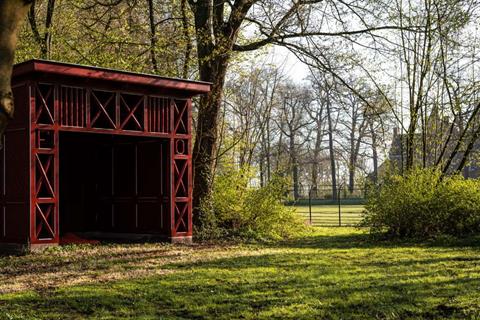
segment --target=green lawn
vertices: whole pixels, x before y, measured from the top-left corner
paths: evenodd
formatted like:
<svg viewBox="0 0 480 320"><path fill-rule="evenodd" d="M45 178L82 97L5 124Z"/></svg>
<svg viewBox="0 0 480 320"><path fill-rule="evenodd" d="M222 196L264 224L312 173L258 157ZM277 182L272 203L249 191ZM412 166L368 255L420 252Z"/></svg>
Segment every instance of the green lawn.
<svg viewBox="0 0 480 320"><path fill-rule="evenodd" d="M312 225L317 226L339 226L339 210L338 205L312 205ZM364 209L364 205L341 205L341 224L344 226L352 226L356 225L361 221L362 217L362 213ZM296 205L295 208L300 215L304 218L309 221L310 217L309 206L307 205Z"/></svg>
<svg viewBox="0 0 480 320"><path fill-rule="evenodd" d="M349 228L318 228L310 235L283 243L240 245L213 245L175 246L156 244L70 247L22 257L0 257L0 319L275 319L480 319L480 238L471 238L449 243L397 243L373 242L360 230Z"/></svg>

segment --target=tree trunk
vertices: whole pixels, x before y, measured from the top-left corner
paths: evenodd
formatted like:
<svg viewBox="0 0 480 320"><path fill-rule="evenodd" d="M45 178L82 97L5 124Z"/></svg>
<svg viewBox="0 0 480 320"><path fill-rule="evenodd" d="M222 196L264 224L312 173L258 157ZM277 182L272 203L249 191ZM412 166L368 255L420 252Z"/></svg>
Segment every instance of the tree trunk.
<svg viewBox="0 0 480 320"><path fill-rule="evenodd" d="M266 136L267 134L266 140L267 138L266 145L266 155L265 153L266 161L266 180L267 182L271 180L271 164L270 160L271 154L270 125L270 119L267 123L266 130Z"/></svg>
<svg viewBox="0 0 480 320"><path fill-rule="evenodd" d="M466 148L465 152L464 152L459 164L456 170L456 172L460 173L464 168L468 159L469 156L473 149L475 145L475 144L480 137L480 126L478 126L476 130L473 133L470 141Z"/></svg>
<svg viewBox="0 0 480 320"><path fill-rule="evenodd" d="M450 166L459 152L459 151L461 147L465 142L464 141L467 134L470 129L474 124L478 114L480 111L480 103L475 106L475 108L469 118L463 130L460 129L461 134L459 138L458 139L453 151L451 153L448 159L444 165L442 169L442 175L446 175L448 173Z"/></svg>
<svg viewBox="0 0 480 320"><path fill-rule="evenodd" d="M366 120L364 117L363 119L358 128L359 128L358 133L358 137L355 137L355 131L357 127L355 123L357 118L355 117L352 125L351 144L351 151L349 163L349 191L351 195L354 191L355 187L355 177L357 165L358 158L360 150L360 146L365 133L366 127Z"/></svg>
<svg viewBox="0 0 480 320"><path fill-rule="evenodd" d="M194 16L198 65L200 81L212 82L211 92L206 96L200 98L198 106L198 114L196 136L193 152L194 185L193 194L193 222L201 230L204 226L204 217L212 213L211 200L212 183L216 154L218 115L222 105L222 96L228 64L230 60L232 51L242 22L254 2L238 3L232 7L228 23L224 19L226 1L220 0L212 2L208 0L192 0L189 3Z"/></svg>
<svg viewBox="0 0 480 320"><path fill-rule="evenodd" d="M297 200L300 198L299 185L299 175L298 162L295 143L295 134L293 133L292 132L289 138L289 150L291 167L292 173L293 183L294 195L294 199Z"/></svg>
<svg viewBox="0 0 480 320"><path fill-rule="evenodd" d="M202 80L212 80L213 83L212 90L208 95L200 98L195 142L193 150L194 192L193 198L194 224L199 227L203 227L203 215L210 213L211 207L210 199L212 187L214 166L216 153L217 129L218 115L222 102L222 93L227 67L227 58L226 60L217 64L216 68L217 72L212 72L210 77L208 74L203 74Z"/></svg>
<svg viewBox="0 0 480 320"><path fill-rule="evenodd" d="M275 164L275 170L276 172L280 172L281 158L281 156L283 152L283 139L284 137L283 130L280 130L279 135L276 151ZM282 125L284 124L279 124Z"/></svg>
<svg viewBox="0 0 480 320"><path fill-rule="evenodd" d="M52 33L50 29L52 25L53 21L53 17L55 9L55 0L48 0L48 1L44 26L45 30L42 36L40 33L38 27L35 10L35 5L36 1L32 0L30 10L28 14L28 18L32 32L34 38L40 48L40 57L43 59L50 59L51 46L52 38Z"/></svg>
<svg viewBox="0 0 480 320"><path fill-rule="evenodd" d="M348 164L349 181L348 185L348 189L350 194L353 193L354 188L355 170L356 161L355 146L355 137L356 123L356 119L355 115L352 119L352 126L350 134L350 152Z"/></svg>
<svg viewBox="0 0 480 320"><path fill-rule="evenodd" d="M333 141L333 129L331 113L330 97L327 97L326 106L328 125L328 133L329 147L330 165L331 169L332 191L332 199L336 200L337 198L337 192L336 171L336 167L334 150Z"/></svg>
<svg viewBox="0 0 480 320"><path fill-rule="evenodd" d="M416 128L415 121L416 123L418 117L416 116L411 116L410 123L406 137L407 138L406 145L406 169L409 170L413 168L414 163L414 159L415 135Z"/></svg>
<svg viewBox="0 0 480 320"><path fill-rule="evenodd" d="M6 128L9 119L13 117L14 111L14 103L11 88L11 76L14 60L14 56L17 40L17 33L28 12L31 1L19 0L5 0L0 2L0 141L3 141L3 134Z"/></svg>
<svg viewBox="0 0 480 320"><path fill-rule="evenodd" d="M187 0L181 0L182 25L185 44L184 61L182 75L183 78L188 78L188 74L192 49L192 44L190 36L188 16L187 15Z"/></svg>
<svg viewBox="0 0 480 320"><path fill-rule="evenodd" d="M318 158L319 158L315 151L314 154L314 159L313 161L311 171L312 169L311 176L312 174L311 186L310 186L312 191L310 195L313 197L318 197L317 191L318 181L319 162Z"/></svg>
<svg viewBox="0 0 480 320"><path fill-rule="evenodd" d="M260 171L261 177L261 186L263 187L270 181L271 173L271 167L270 158L271 154L270 141L270 124L269 126L270 119L268 119L266 125L266 130L263 130L262 134L261 143L261 154L259 158Z"/></svg>
<svg viewBox="0 0 480 320"><path fill-rule="evenodd" d="M153 4L153 0L148 0L149 19L150 35L150 58L152 66L154 73L158 73L158 65L156 57L156 31L155 14Z"/></svg>
<svg viewBox="0 0 480 320"><path fill-rule="evenodd" d="M378 180L378 158L377 141L377 137L372 124L371 122L369 125L370 126L370 130L372 143L372 148L373 168L373 175L372 179L374 184L377 184Z"/></svg>
<svg viewBox="0 0 480 320"><path fill-rule="evenodd" d="M355 160L353 159L353 155L351 155L350 158L348 172L349 170L349 181L348 190L350 194L352 194L354 190L355 186Z"/></svg>
<svg viewBox="0 0 480 320"><path fill-rule="evenodd" d="M260 181L260 187L262 187L262 189L265 185L265 175L264 170L265 170L263 161L264 159L263 153L260 157L259 165Z"/></svg>
<svg viewBox="0 0 480 320"><path fill-rule="evenodd" d="M317 129L316 136L314 151L313 163L312 166L312 187L313 187L311 196L316 197L318 197L317 191L318 189L318 178L320 158L320 154L323 135L322 128L322 113L323 109L322 109L316 120Z"/></svg>

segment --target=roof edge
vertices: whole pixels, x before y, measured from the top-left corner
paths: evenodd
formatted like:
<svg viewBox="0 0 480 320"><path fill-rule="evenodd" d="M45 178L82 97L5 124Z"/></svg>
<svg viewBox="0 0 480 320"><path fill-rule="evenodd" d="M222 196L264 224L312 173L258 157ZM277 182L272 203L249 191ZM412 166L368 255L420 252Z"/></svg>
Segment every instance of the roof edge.
<svg viewBox="0 0 480 320"><path fill-rule="evenodd" d="M194 94L204 94L210 92L212 83L207 82L165 77L152 74L141 73L91 66L74 64L48 60L32 59L14 65L13 70L12 78L39 72L54 74L71 77L76 77L100 80L150 86L168 89L182 90L190 92Z"/></svg>

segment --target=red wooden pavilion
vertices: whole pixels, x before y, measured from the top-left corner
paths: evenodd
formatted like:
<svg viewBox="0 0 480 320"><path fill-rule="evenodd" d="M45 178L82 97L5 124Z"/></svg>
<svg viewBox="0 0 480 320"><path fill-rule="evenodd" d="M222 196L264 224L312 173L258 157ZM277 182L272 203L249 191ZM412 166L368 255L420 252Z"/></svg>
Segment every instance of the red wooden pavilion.
<svg viewBox="0 0 480 320"><path fill-rule="evenodd" d="M191 241L192 231L191 100L193 96L208 93L211 84L206 83L48 61L32 60L14 66L12 85L16 106L16 117L9 125L4 140L4 147L0 154L0 247L26 250L59 243L63 234L70 232L121 234L147 234L167 238L172 242Z"/></svg>

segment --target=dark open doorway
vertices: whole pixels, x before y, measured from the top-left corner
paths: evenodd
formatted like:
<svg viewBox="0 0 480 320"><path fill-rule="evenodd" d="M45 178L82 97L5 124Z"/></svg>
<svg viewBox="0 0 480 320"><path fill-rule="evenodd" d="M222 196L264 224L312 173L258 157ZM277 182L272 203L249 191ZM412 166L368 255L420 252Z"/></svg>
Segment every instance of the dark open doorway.
<svg viewBox="0 0 480 320"><path fill-rule="evenodd" d="M59 136L60 207L60 235L70 232L85 233L105 233L150 234L158 236L168 236L170 219L168 208L168 199L167 140L163 139L114 135L103 135L73 132L61 132Z"/></svg>

